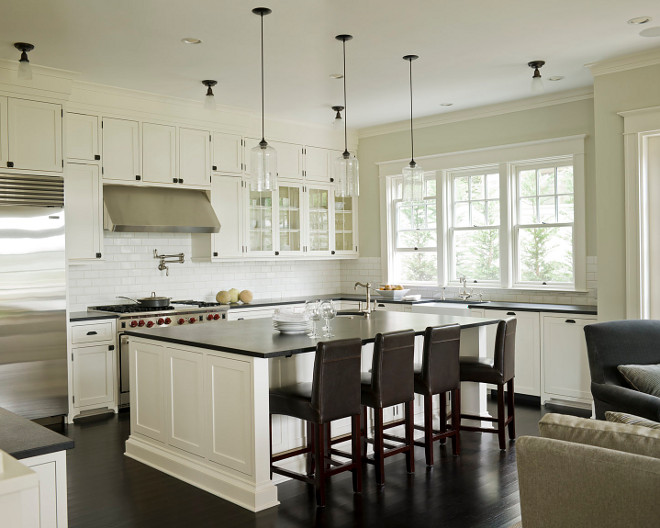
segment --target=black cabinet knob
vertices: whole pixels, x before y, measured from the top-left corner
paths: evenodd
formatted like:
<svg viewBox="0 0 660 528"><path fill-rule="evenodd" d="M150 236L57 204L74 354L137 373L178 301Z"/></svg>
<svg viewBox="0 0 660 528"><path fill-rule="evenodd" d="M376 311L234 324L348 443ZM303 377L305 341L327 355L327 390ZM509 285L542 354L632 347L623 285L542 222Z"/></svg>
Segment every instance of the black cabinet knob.
<svg viewBox="0 0 660 528"><path fill-rule="evenodd" d="M8 161L7 163L7 167L10 168L14 167L14 162Z"/></svg>
<svg viewBox="0 0 660 528"><path fill-rule="evenodd" d="M216 257L218 256L218 252L213 252L213 256Z"/></svg>
<svg viewBox="0 0 660 528"><path fill-rule="evenodd" d="M217 166L215 165L213 165L212 168L213 171L217 171Z"/></svg>
<svg viewBox="0 0 660 528"><path fill-rule="evenodd" d="M173 178L173 183L178 183L178 179L177 178Z"/></svg>
<svg viewBox="0 0 660 528"><path fill-rule="evenodd" d="M179 183L184 183L184 180L181 178L179 178Z"/></svg>
<svg viewBox="0 0 660 528"><path fill-rule="evenodd" d="M95 254L96 259L97 258L101 258L102 256L103 255L99 252Z"/></svg>
<svg viewBox="0 0 660 528"><path fill-rule="evenodd" d="M277 256L280 254L279 251L275 251L274 254Z"/></svg>
<svg viewBox="0 0 660 528"><path fill-rule="evenodd" d="M115 346L113 345L109 345L108 348L108 350L112 351L115 350Z"/></svg>
<svg viewBox="0 0 660 528"><path fill-rule="evenodd" d="M101 159L101 156L98 154L97 153L94 157L94 159L98 161L99 160Z"/></svg>
<svg viewBox="0 0 660 528"><path fill-rule="evenodd" d="M139 175L137 175L136 174L135 179L139 181L140 179L141 181L141 176Z"/></svg>
<svg viewBox="0 0 660 528"><path fill-rule="evenodd" d="M331 177L330 180L331 184L332 183L334 182L334 178Z"/></svg>
<svg viewBox="0 0 660 528"><path fill-rule="evenodd" d="M331 254L334 255L335 253L334 249L333 251L332 249Z"/></svg>

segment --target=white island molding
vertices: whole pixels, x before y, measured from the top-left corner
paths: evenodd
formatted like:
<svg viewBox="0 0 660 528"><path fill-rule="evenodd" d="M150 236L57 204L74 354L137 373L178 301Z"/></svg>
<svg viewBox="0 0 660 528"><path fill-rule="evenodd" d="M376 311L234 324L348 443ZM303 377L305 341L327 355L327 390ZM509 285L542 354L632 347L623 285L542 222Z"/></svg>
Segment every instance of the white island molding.
<svg viewBox="0 0 660 528"><path fill-rule="evenodd" d="M269 387L311 379L315 341L305 336L281 336L273 331L270 318L228 322L213 329L185 328L160 329L145 335L137 331L129 332L131 414L131 432L126 444L126 455L252 511L256 512L278 505L277 489L270 477L269 408ZM414 328L417 334L416 355L421 353L422 333L426 327L456 322L461 324L461 355L486 355L486 325L496 323L495 319L402 313L377 312L368 318L336 319L333 329L338 338L350 335L363 338L363 368L369 364L373 339L378 332ZM303 443L303 428L298 423L273 419L274 452L291 449ZM462 408L469 413L485 413L485 385L469 384L462 389ZM339 434L343 428L340 420L332 435Z"/></svg>

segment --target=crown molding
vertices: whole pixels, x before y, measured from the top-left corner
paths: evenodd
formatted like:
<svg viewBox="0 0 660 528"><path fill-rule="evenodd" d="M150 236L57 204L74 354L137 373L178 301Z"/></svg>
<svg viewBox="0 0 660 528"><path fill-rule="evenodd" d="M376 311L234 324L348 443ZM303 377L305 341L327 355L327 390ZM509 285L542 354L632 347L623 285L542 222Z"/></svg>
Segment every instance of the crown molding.
<svg viewBox="0 0 660 528"><path fill-rule="evenodd" d="M593 63L586 64L594 77L604 75L660 64L660 47L645 51L621 56Z"/></svg>
<svg viewBox="0 0 660 528"><path fill-rule="evenodd" d="M500 103L419 118L415 118L415 129L425 128L452 123L500 115L562 104L593 98L593 87L589 87L517 100L508 102ZM410 120L397 122L360 129L358 133L359 139L398 132L409 131Z"/></svg>

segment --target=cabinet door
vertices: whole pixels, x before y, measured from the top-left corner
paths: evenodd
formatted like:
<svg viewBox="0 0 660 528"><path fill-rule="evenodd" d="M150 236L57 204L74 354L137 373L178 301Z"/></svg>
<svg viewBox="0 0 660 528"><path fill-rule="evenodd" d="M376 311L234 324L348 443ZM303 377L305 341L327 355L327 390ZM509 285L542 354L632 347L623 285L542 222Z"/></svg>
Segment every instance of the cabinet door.
<svg viewBox="0 0 660 528"><path fill-rule="evenodd" d="M320 187L307 186L306 215L307 253L313 255L327 255L331 254L331 228L333 219L331 207L332 190L330 186Z"/></svg>
<svg viewBox="0 0 660 528"><path fill-rule="evenodd" d="M64 181L64 186L66 214L66 251L68 259L96 259L102 257L103 234L103 223L102 186L97 165L68 163Z"/></svg>
<svg viewBox="0 0 660 528"><path fill-rule="evenodd" d="M141 180L139 140L139 123L135 121L111 118L102 118L102 144L103 148L102 157L102 175L104 179L134 181Z"/></svg>
<svg viewBox="0 0 660 528"><path fill-rule="evenodd" d="M278 216L279 250L282 255L290 255L301 254L303 250L302 241L302 236L303 188L302 184L281 181L278 190Z"/></svg>
<svg viewBox="0 0 660 528"><path fill-rule="evenodd" d="M143 180L147 182L160 183L178 183L176 172L176 130L174 126L147 123L143 123L142 128L142 172Z"/></svg>
<svg viewBox="0 0 660 528"><path fill-rule="evenodd" d="M210 184L211 164L210 160L211 154L211 149L210 132L206 130L202 130L183 128L179 128L179 182L185 185L198 186L204 186L208 187Z"/></svg>
<svg viewBox="0 0 660 528"><path fill-rule="evenodd" d="M212 258L234 258L243 256L243 220L244 208L243 181L240 176L233 176L213 174L211 185L211 201L212 205L221 225L220 231L211 235L213 240L212 247Z"/></svg>
<svg viewBox="0 0 660 528"><path fill-rule="evenodd" d="M350 196L342 197L335 196L333 201L334 207L334 240L335 250L337 254L357 254L357 241L356 237L357 231L357 212L355 208L357 200Z"/></svg>
<svg viewBox="0 0 660 528"><path fill-rule="evenodd" d="M98 116L71 113L67 113L65 122L66 138L66 157L68 160L83 161L95 161L100 159L99 153L98 136Z"/></svg>
<svg viewBox="0 0 660 528"><path fill-rule="evenodd" d="M114 389L112 364L114 347L106 343L82 347L73 347L73 393L75 406L81 408L106 405L110 407L114 406Z"/></svg>
<svg viewBox="0 0 660 528"><path fill-rule="evenodd" d="M162 442L166 442L165 395L163 347L130 339L129 344L130 368L131 418L131 431Z"/></svg>
<svg viewBox="0 0 660 528"><path fill-rule="evenodd" d="M279 178L298 179L302 179L302 146L297 144L285 143L273 141L268 143L277 151L278 172Z"/></svg>
<svg viewBox="0 0 660 528"><path fill-rule="evenodd" d="M0 97L0 167L6 167L7 159L7 150L8 146L7 131L7 97Z"/></svg>
<svg viewBox="0 0 660 528"><path fill-rule="evenodd" d="M14 168L38 171L62 172L62 107L58 104L8 98L8 162L13 163Z"/></svg>
<svg viewBox="0 0 660 528"><path fill-rule="evenodd" d="M205 434L203 363L203 357L201 353L171 348L167 348L165 371L167 392L167 414L168 418L167 441L170 445L191 453L202 456L206 447Z"/></svg>
<svg viewBox="0 0 660 528"><path fill-rule="evenodd" d="M584 331L584 326L596 322L594 318L579 317L569 314L560 315L542 315L542 330L543 334L542 343L543 387L544 399L555 397L587 403L591 402L592 398L590 390L590 376Z"/></svg>
<svg viewBox="0 0 660 528"><path fill-rule="evenodd" d="M329 150L320 148L307 146L304 147L305 159L305 175L306 181L312 182L329 183L332 176L329 170L331 166L329 163Z"/></svg>
<svg viewBox="0 0 660 528"><path fill-rule="evenodd" d="M247 235L246 244L248 252L255 255L266 255L273 256L276 250L275 248L274 233L275 211L273 207L273 201L277 202L277 191L273 192L268 191L264 192L254 191L248 187L247 196Z"/></svg>
<svg viewBox="0 0 660 528"><path fill-rule="evenodd" d="M237 174L241 174L244 168L243 161L243 141L241 136L231 134L217 133L213 133L213 171L224 173Z"/></svg>

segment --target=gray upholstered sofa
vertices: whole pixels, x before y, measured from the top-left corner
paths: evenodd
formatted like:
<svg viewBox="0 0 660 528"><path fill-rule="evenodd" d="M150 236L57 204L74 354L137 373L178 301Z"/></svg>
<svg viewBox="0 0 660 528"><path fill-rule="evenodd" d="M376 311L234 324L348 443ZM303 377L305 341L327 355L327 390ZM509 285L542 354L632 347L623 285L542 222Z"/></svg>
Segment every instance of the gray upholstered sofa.
<svg viewBox="0 0 660 528"><path fill-rule="evenodd" d="M630 526L639 527L656 527L660 525L660 431L650 428L556 414L546 414L539 424L541 437L521 437L516 443L522 522L523 528L564 528L597 527L601 528Z"/></svg>

